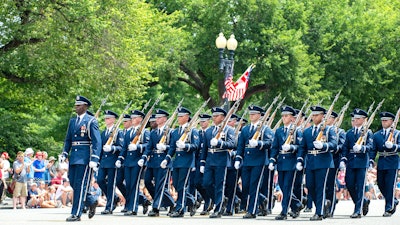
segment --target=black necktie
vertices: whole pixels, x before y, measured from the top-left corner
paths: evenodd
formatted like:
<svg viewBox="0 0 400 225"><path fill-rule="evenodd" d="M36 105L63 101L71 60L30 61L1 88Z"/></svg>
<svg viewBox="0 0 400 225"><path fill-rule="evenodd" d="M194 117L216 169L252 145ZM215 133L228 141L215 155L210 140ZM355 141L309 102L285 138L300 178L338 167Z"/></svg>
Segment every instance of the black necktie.
<svg viewBox="0 0 400 225"><path fill-rule="evenodd" d="M78 116L76 120L76 122L75 126L77 126L80 122L80 117Z"/></svg>
<svg viewBox="0 0 400 225"><path fill-rule="evenodd" d="M285 127L284 130L284 134L287 135L287 130L289 129Z"/></svg>
<svg viewBox="0 0 400 225"><path fill-rule="evenodd" d="M312 133L313 137L317 132L317 128L319 127L315 126L314 125L313 134Z"/></svg>
<svg viewBox="0 0 400 225"><path fill-rule="evenodd" d="M358 134L358 128L355 128L355 136L359 135Z"/></svg>

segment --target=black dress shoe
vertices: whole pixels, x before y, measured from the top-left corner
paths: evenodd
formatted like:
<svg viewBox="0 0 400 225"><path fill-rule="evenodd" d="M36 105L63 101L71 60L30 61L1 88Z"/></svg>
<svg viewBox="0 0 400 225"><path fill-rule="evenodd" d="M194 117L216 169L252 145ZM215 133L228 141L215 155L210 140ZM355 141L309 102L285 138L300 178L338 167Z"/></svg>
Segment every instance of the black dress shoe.
<svg viewBox="0 0 400 225"><path fill-rule="evenodd" d="M89 206L89 210L88 217L90 219L94 216L96 212L96 208L98 203L96 200L92 205Z"/></svg>
<svg viewBox="0 0 400 225"><path fill-rule="evenodd" d="M263 209L262 209L258 212L257 216L266 216L267 214L267 210Z"/></svg>
<svg viewBox="0 0 400 225"><path fill-rule="evenodd" d="M121 213L126 213L128 210L125 208L124 207L121 211Z"/></svg>
<svg viewBox="0 0 400 225"><path fill-rule="evenodd" d="M182 212L173 212L170 216L171 218L175 218L184 217L184 213Z"/></svg>
<svg viewBox="0 0 400 225"><path fill-rule="evenodd" d="M82 211L83 214L87 213L87 207L85 206Z"/></svg>
<svg viewBox="0 0 400 225"><path fill-rule="evenodd" d="M279 214L279 215L275 217L275 220L286 220L287 219L287 215L283 214Z"/></svg>
<svg viewBox="0 0 400 225"><path fill-rule="evenodd" d="M112 211L116 208L118 203L120 200L120 198L118 197L116 197L113 202L112 210L110 211Z"/></svg>
<svg viewBox="0 0 400 225"><path fill-rule="evenodd" d="M209 212L207 211L204 211L200 212L200 215L209 215Z"/></svg>
<svg viewBox="0 0 400 225"><path fill-rule="evenodd" d="M318 221L323 220L323 216L322 215L318 215L316 214L309 219L312 221Z"/></svg>
<svg viewBox="0 0 400 225"><path fill-rule="evenodd" d="M150 201L146 199L143 204L143 214L146 214L148 212L148 208L151 204L151 202Z"/></svg>
<svg viewBox="0 0 400 225"><path fill-rule="evenodd" d="M151 210L148 214L149 217L158 217L159 216L159 212L158 209L155 209Z"/></svg>
<svg viewBox="0 0 400 225"><path fill-rule="evenodd" d="M247 213L242 217L245 219L249 219L256 218L256 215L255 214Z"/></svg>
<svg viewBox="0 0 400 225"><path fill-rule="evenodd" d="M361 218L361 214L355 213L354 213L349 217L352 218Z"/></svg>
<svg viewBox="0 0 400 225"><path fill-rule="evenodd" d="M133 216L137 215L137 212L129 211L128 211L124 213L124 216Z"/></svg>
<svg viewBox="0 0 400 225"><path fill-rule="evenodd" d="M106 210L108 209L105 210L100 213L103 215L109 215L114 213L110 210Z"/></svg>
<svg viewBox="0 0 400 225"><path fill-rule="evenodd" d="M225 212L221 215L224 216L231 216L234 214L230 212Z"/></svg>
<svg viewBox="0 0 400 225"><path fill-rule="evenodd" d="M392 214L394 214L396 211L397 206L399 202L397 201L399 200L395 199L395 203L393 209L389 210L388 212Z"/></svg>
<svg viewBox="0 0 400 225"><path fill-rule="evenodd" d="M392 215L393 214L389 212L385 212L383 215L383 217L391 217Z"/></svg>
<svg viewBox="0 0 400 225"><path fill-rule="evenodd" d="M67 222L71 222L80 221L81 220L80 217L79 217L75 215L72 215L66 219Z"/></svg>
<svg viewBox="0 0 400 225"><path fill-rule="evenodd" d="M310 208L305 208L304 211L304 212L308 213L306 212L312 212L312 209Z"/></svg>
<svg viewBox="0 0 400 225"><path fill-rule="evenodd" d="M208 217L211 218L221 218L221 213L215 212L213 213Z"/></svg>
<svg viewBox="0 0 400 225"><path fill-rule="evenodd" d="M196 208L197 209L195 205L193 206L188 206L188 210L190 214L190 216L194 216L196 212Z"/></svg>
<svg viewBox="0 0 400 225"><path fill-rule="evenodd" d="M175 211L175 206L171 206L169 209L169 213L168 211L167 216L171 216Z"/></svg>
<svg viewBox="0 0 400 225"><path fill-rule="evenodd" d="M328 217L328 213L330 212L331 202L330 200L326 200L324 207L324 213L323 217L326 218Z"/></svg>
<svg viewBox="0 0 400 225"><path fill-rule="evenodd" d="M362 212L365 217L367 214L368 214L370 201L368 198L366 201L365 200L362 208Z"/></svg>
<svg viewBox="0 0 400 225"><path fill-rule="evenodd" d="M293 211L288 214L294 219L298 217L299 217L300 214L299 210L294 212Z"/></svg>

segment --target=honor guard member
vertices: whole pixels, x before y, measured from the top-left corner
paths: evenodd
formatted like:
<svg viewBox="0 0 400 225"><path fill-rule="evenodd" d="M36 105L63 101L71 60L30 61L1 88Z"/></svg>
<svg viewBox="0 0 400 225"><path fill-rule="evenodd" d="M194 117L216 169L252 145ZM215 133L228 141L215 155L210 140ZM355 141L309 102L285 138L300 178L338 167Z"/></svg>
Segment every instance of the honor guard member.
<svg viewBox="0 0 400 225"><path fill-rule="evenodd" d="M105 195L107 199L105 210L100 213L104 215L111 214L115 208L118 201L118 198L115 191L117 176L118 171L115 166L115 162L117 161L119 154L122 149L124 139L122 131L117 127L115 127L115 122L119 115L110 110L104 110L104 118L106 126L106 130L101 133L103 149L101 153L100 166L98 174L97 181L101 189ZM116 133L111 143L107 143L110 137L113 133L116 128Z"/></svg>
<svg viewBox="0 0 400 225"><path fill-rule="evenodd" d="M158 125L157 124L155 114L152 114L149 120L150 131L157 128Z"/></svg>
<svg viewBox="0 0 400 225"><path fill-rule="evenodd" d="M159 210L162 205L170 206L170 213L174 207L174 201L169 192L168 188L169 176L171 165L167 165L164 169L160 167L161 162L165 159L170 146L169 145L170 140L171 130L165 126L169 113L162 109L157 109L155 115L157 124L157 128L152 130L150 133L150 138L147 147L144 152L141 159L138 161L138 165L142 168L147 161L147 167L145 175L145 185L151 194L150 188L154 190L152 197L153 199L153 208L148 214L148 216L153 217L159 217ZM166 144L158 142L166 135ZM154 185L153 182L153 177L154 179Z"/></svg>
<svg viewBox="0 0 400 225"><path fill-rule="evenodd" d="M173 185L177 193L177 197L175 210L170 217L183 217L187 205L191 217L195 214L195 201L194 196L191 195L188 190L191 171L195 166L195 158L194 156L199 147L199 137L197 129L189 127L189 119L191 112L187 109L181 106L178 110L178 119L179 128L172 130L169 152L161 163L160 167L165 168L172 162L173 169L172 176Z"/></svg>
<svg viewBox="0 0 400 225"><path fill-rule="evenodd" d="M337 147L336 149L332 151L332 153L334 164L334 168L330 168L328 174L326 190L326 201L329 202L327 205L330 205L329 209L324 213L326 213L325 217L332 217L337 203L336 194L335 188L337 175L339 168L340 161L341 159L342 147L345 141L346 136L346 132L342 129L338 127L335 126L335 123L338 117L338 115L336 112L332 111L331 117L327 119L327 125L330 127L326 129L332 129L335 131L337 139Z"/></svg>
<svg viewBox="0 0 400 225"><path fill-rule="evenodd" d="M214 107L212 110L212 117L214 124L206 131L204 139L201 160L200 172L204 173L203 182L204 187L212 198L215 204L214 212L208 217L213 218L220 218L222 214L224 196L225 180L228 166L230 162L230 155L229 150L234 148L234 131L230 126L221 127L227 113L225 110L219 107ZM222 128L220 139L215 138Z"/></svg>
<svg viewBox="0 0 400 225"><path fill-rule="evenodd" d="M242 218L256 218L258 197L262 181L262 175L265 168L264 164L267 157L267 153L271 146L273 137L273 133L271 129L266 126L264 126L260 120L261 114L264 110L258 106L253 105L248 107L249 111L249 119L251 123L243 128L238 140L236 160L234 165L237 170L242 166L242 194L247 197L248 206L247 207L247 212ZM256 132L260 132L255 140Z"/></svg>
<svg viewBox="0 0 400 225"><path fill-rule="evenodd" d="M390 217L396 210L396 206L398 205L398 201L395 197L394 191L396 183L397 172L399 168L399 159L398 152L400 148L399 131L395 129L393 122L395 118L395 115L389 112L381 112L380 114L382 129L376 132L373 137L373 145L374 147L370 153L370 168L373 165L376 155L378 155L377 176L377 183L379 188L385 199L385 211L383 215L385 217Z"/></svg>
<svg viewBox="0 0 400 225"><path fill-rule="evenodd" d="M373 134L371 130L365 131L365 143L357 143L358 139L363 135L363 125L368 116L367 112L361 109L356 108L353 112L354 115L353 128L347 131L345 142L342 148L342 158L339 166L342 168L346 167L346 173L345 178L346 186L355 205L354 211L350 218L361 218L361 209L364 216L368 213L369 200L364 197L365 183L366 172L369 165L369 153L373 147Z"/></svg>
<svg viewBox="0 0 400 225"><path fill-rule="evenodd" d="M271 150L271 155L270 162L268 167L270 171L274 171L276 165L278 173L278 182L283 194L282 205L282 210L280 214L274 218L277 220L286 220L289 207L292 209L293 214L293 218L298 217L301 209L301 199L293 194L296 177L302 177L302 171L303 153L301 148L299 147L302 139L302 134L300 130L296 128L294 115L296 114L295 109L290 106L286 106L281 108L281 113L283 125L276 130Z"/></svg>
<svg viewBox="0 0 400 225"><path fill-rule="evenodd" d="M238 133L234 133L234 143L235 148L234 149L230 149L230 160L231 160L227 168L227 172L226 179L224 194L225 194L224 202L225 204L223 210L222 208L223 216L232 216L234 211L235 200L236 190L238 180L238 176L240 173L238 174L239 170L235 169L234 167L236 152ZM231 127L235 132L236 130L236 125L239 119L239 116L233 113L229 120L227 125ZM226 204L226 209L225 207Z"/></svg>
<svg viewBox="0 0 400 225"><path fill-rule="evenodd" d="M326 182L329 169L334 167L331 151L336 150L337 146L337 139L335 131L326 127L323 132L322 141L316 140L321 128L324 115L326 111L323 107L317 106L313 106L310 108L312 111L312 117L313 125L304 130L302 142L300 151L308 152L307 153L305 164L306 176L306 186L316 208L315 215L309 219L312 220L322 220L326 206L325 203L326 198L325 193Z"/></svg>
<svg viewBox="0 0 400 225"><path fill-rule="evenodd" d="M77 117L70 119L68 126L68 130L65 138L63 152L59 160L63 161L69 156L69 168L68 175L74 194L72 203L71 216L66 219L66 221L80 221L80 219L84 206L88 207L89 211L88 215L89 219L94 216L97 202L92 194L88 191L91 179L93 175L93 171L97 171L97 165L99 161L101 149L101 139L97 121L94 117L87 114L86 112L91 103L88 99L82 96L76 96L75 109Z"/></svg>
<svg viewBox="0 0 400 225"><path fill-rule="evenodd" d="M212 116L208 114L200 114L199 117L199 122L200 126L199 133L200 146L198 151L196 152L195 159L196 166L195 175L195 179L194 184L195 182L196 189L200 194L204 201L203 210L200 214L201 215L208 215L213 206L212 204L211 197L206 190L203 185L203 173L200 172L200 157L202 153L204 143L205 139L205 134L207 130L209 127Z"/></svg>
<svg viewBox="0 0 400 225"><path fill-rule="evenodd" d="M138 162L141 158L144 151L149 140L150 134L148 130L143 129L142 132L138 138L138 142L136 144L132 142L137 135L138 131L142 125L142 121L146 114L138 110L132 110L129 119L130 124L131 122L131 127L128 128L124 136L124 143L123 148L116 162L116 167L120 168L123 163L124 167L124 172L127 194L126 202L125 206L127 211L123 214L126 216L137 215L139 203L140 198L144 198L143 197L140 192L140 180L141 176L144 171L144 168L139 166ZM142 203L149 204L145 199ZM129 122L127 120L124 124Z"/></svg>

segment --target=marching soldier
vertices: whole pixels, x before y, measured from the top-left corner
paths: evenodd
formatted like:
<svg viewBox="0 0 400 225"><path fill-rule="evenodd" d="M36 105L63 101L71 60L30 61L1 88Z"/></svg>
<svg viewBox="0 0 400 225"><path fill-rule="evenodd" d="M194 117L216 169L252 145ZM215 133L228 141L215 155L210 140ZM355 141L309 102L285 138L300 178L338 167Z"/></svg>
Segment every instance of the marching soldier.
<svg viewBox="0 0 400 225"><path fill-rule="evenodd" d="M325 213L325 217L333 217L334 210L337 203L336 196L335 186L336 184L336 179L339 167L340 162L340 158L342 150L342 147L345 141L346 133L344 130L338 127L334 126L334 124L336 121L338 117L337 113L333 111L330 118L327 118L327 125L330 127L326 129L333 129L335 132L337 136L337 147L336 149L332 151L332 153L334 164L334 168L330 168L328 174L326 190L326 199L330 202L326 204L331 206L329 208Z"/></svg>
<svg viewBox="0 0 400 225"><path fill-rule="evenodd" d="M162 109L157 109L155 114L157 125L157 129L153 129L150 133L150 138L146 149L138 163L138 165L142 168L148 159L147 166L145 177L145 185L148 190L150 194L155 193L152 195L153 199L153 208L148 214L148 216L153 217L159 217L159 209L162 204L170 207L170 213L175 206L174 201L168 190L168 186L170 169L171 165L167 165L164 169L160 167L161 163L165 158L170 146L168 145L170 138L170 134L171 130L166 125L167 120L169 113ZM166 143L159 143L163 137L166 137ZM153 183L153 177L154 179L154 186Z"/></svg>
<svg viewBox="0 0 400 225"><path fill-rule="evenodd" d="M208 215L210 210L212 209L212 204L211 197L206 190L203 185L203 173L200 172L200 157L202 153L204 143L205 139L205 134L209 126L211 118L212 118L211 115L205 114L200 114L199 117L199 122L200 126L199 133L200 146L198 151L197 151L195 156L196 160L195 180L194 182L197 190L203 198L204 202L203 211L199 214L202 215Z"/></svg>
<svg viewBox="0 0 400 225"><path fill-rule="evenodd" d="M189 180L192 168L195 167L194 161L195 157L194 156L199 146L199 137L197 129L189 127L189 119L191 112L187 109L181 106L178 110L178 121L179 127L172 132L171 136L170 147L165 158L161 163L161 168L166 168L168 164L172 161L173 167L172 178L173 184L178 195L177 197L175 210L170 217L184 217L185 207L187 206L191 216L195 215L195 201L194 196L191 195L188 190L189 184ZM186 139L182 140L182 135L187 135Z"/></svg>
<svg viewBox="0 0 400 225"><path fill-rule="evenodd" d="M124 139L124 143L123 150L121 151L117 161L116 162L116 167L120 168L123 163L124 167L124 173L127 192L126 207L127 211L123 214L127 216L133 215L137 215L140 196L140 179L144 171L144 168L139 166L138 162L141 158L144 151L149 140L150 134L149 130L143 130L138 138L138 142L136 144L132 142L138 134L138 130L140 129L145 114L138 110L133 110L130 115L129 120L132 126L128 128L125 134ZM145 199L144 204L148 203Z"/></svg>
<svg viewBox="0 0 400 225"><path fill-rule="evenodd" d="M93 172L97 170L97 166L101 150L101 139L97 121L94 117L87 114L87 109L91 106L91 102L86 98L82 96L76 96L75 109L77 117L70 119L67 133L64 144L63 152L59 159L63 161L69 156L69 167L68 176L74 192L72 209L71 210L71 216L66 219L68 222L79 221L85 204L89 209L88 217L91 218L95 215L95 211L97 204L97 202L94 197L88 190L88 189Z"/></svg>
<svg viewBox="0 0 400 225"><path fill-rule="evenodd" d="M247 208L247 212L242 218L256 218L258 197L262 181L262 176L264 169L264 164L267 157L267 152L271 146L273 137L273 134L271 129L263 125L261 119L261 113L265 111L260 106L249 106L249 119L251 124L244 127L239 137L235 165L236 170L240 168L240 164L242 164L242 195L248 196L247 199L248 204ZM256 132L260 132L260 135L255 139L253 138Z"/></svg>
<svg viewBox="0 0 400 225"><path fill-rule="evenodd" d="M208 217L213 218L220 218L222 214L225 181L227 170L230 160L230 156L229 149L234 149L234 130L228 126L222 127L227 112L223 109L219 107L214 107L212 110L212 114L214 125L212 126L206 131L201 158L200 172L204 173L203 181L203 185L214 201L215 205L214 212ZM220 139L215 138L219 133L222 135Z"/></svg>
<svg viewBox="0 0 400 225"><path fill-rule="evenodd" d="M302 143L300 151L308 152L307 153L305 164L306 176L306 186L316 208L315 215L309 219L313 221L323 219L324 211L327 206L325 203L325 191L327 176L329 169L334 167L331 151L336 150L337 146L337 140L336 133L331 129L322 129L324 125L322 122L326 111L323 107L317 106L311 107L312 113L312 120L314 125L304 130ZM317 136L320 136L320 132L322 132L321 140L318 140ZM300 161L297 167L299 170L302 166Z"/></svg>
<svg viewBox="0 0 400 225"><path fill-rule="evenodd" d="M400 145L399 132L396 128L396 123L394 123L395 115L389 112L381 112L380 114L382 129L376 132L373 137L373 148L370 154L370 167L372 167L375 158L378 153L378 157L377 173L377 183L379 188L385 199L385 211L382 217L389 217L395 213L398 202L394 195L394 189L396 182L397 172L399 168L399 158L398 153Z"/></svg>
<svg viewBox="0 0 400 225"><path fill-rule="evenodd" d="M301 207L301 197L294 195L294 186L296 178L301 180L302 174L302 170L303 154L302 150L299 146L302 139L302 134L300 130L296 129L295 118L296 113L295 109L289 106L284 106L281 111L283 126L276 130L271 151L271 156L269 166L269 170L274 171L276 165L278 173L278 182L283 194L282 205L282 210L280 214L274 218L277 220L286 220L289 207L292 209L293 214L293 218L298 217ZM287 141L288 139L292 141Z"/></svg>
<svg viewBox="0 0 400 225"><path fill-rule="evenodd" d="M105 119L106 129L101 133L103 149L101 153L100 168L98 174L97 181L101 189L106 196L107 200L105 210L100 213L104 215L111 214L115 208L118 201L115 191L117 176L118 171L115 166L115 162L117 161L119 154L122 149L123 142L124 140L122 131L117 127L115 127L115 123L117 118L118 118L118 114L110 110L104 110L105 115L104 118ZM114 139L111 143L107 143L110 137ZM116 131L115 138L110 136Z"/></svg>
<svg viewBox="0 0 400 225"><path fill-rule="evenodd" d="M366 172L369 165L369 153L373 147L373 134L371 130L363 131L363 125L368 116L366 111L356 108L353 112L354 117L353 128L347 131L345 142L342 148L342 158L339 166L342 168L346 167L346 174L345 178L346 186L355 205L354 211L350 218L361 218L361 207L363 215L367 214L370 200L364 197L365 183ZM358 139L365 133L366 131L366 136L365 143L357 143Z"/></svg>

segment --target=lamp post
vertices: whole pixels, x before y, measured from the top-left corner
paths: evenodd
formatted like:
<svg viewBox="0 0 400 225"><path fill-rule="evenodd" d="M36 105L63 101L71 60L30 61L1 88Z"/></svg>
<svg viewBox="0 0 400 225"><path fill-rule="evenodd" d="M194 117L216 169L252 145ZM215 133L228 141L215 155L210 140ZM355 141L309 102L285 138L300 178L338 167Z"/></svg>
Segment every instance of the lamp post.
<svg viewBox="0 0 400 225"><path fill-rule="evenodd" d="M219 50L219 68L220 72L224 74L225 78L229 76L231 72L233 76L234 52L236 50L238 43L233 33L227 41L223 33L221 32L215 42L216 46ZM228 100L226 97L224 100L225 111L229 109L229 105ZM224 51L226 47L228 50L228 58L224 57Z"/></svg>

